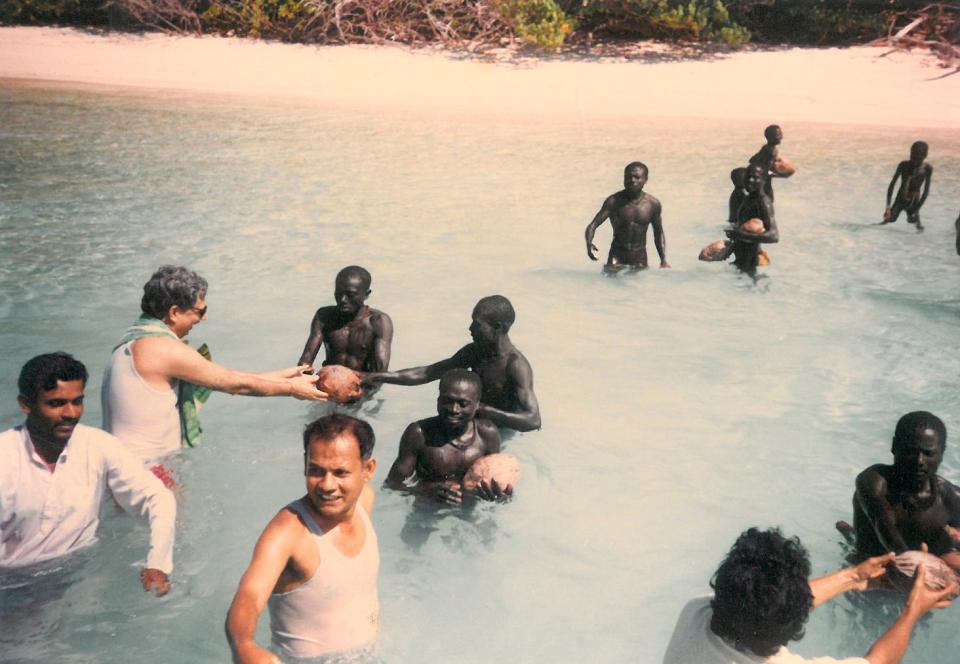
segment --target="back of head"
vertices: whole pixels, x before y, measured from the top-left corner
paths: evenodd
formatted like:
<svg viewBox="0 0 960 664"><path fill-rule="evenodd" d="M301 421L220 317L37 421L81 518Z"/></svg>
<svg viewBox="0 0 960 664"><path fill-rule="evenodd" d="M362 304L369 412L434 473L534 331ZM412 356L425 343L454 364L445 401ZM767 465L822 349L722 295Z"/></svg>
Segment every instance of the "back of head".
<svg viewBox="0 0 960 664"><path fill-rule="evenodd" d="M927 429L931 429L939 435L941 450L945 449L947 437L945 425L939 417L927 411L914 411L901 416L896 425L891 448L895 450L901 445L913 442L921 432Z"/></svg>
<svg viewBox="0 0 960 664"><path fill-rule="evenodd" d="M356 278L362 282L364 288L368 290L372 283L372 276L365 268L356 265L352 265L346 267L339 271L334 282L339 283L347 280Z"/></svg>
<svg viewBox="0 0 960 664"><path fill-rule="evenodd" d="M168 313L170 308L175 305L185 310L194 306L200 296L205 296L208 285L205 279L186 267L166 265L160 267L150 278L144 286L143 296L141 302L141 309L143 313L162 320Z"/></svg>
<svg viewBox="0 0 960 664"><path fill-rule="evenodd" d="M479 300L475 307L475 311L491 322L500 323L504 330L509 330L512 325L515 321L516 316L514 308L508 299L501 295L490 295Z"/></svg>
<svg viewBox="0 0 960 664"><path fill-rule="evenodd" d="M711 630L738 650L767 658L791 640L800 639L812 604L812 596L809 586L810 565L806 551L797 538L785 538L777 528L764 531L752 528L740 535L711 581L715 596L711 603L712 613Z"/></svg>
<svg viewBox="0 0 960 664"><path fill-rule="evenodd" d="M375 443L375 436L372 428L366 421L340 413L334 413L317 419L307 425L303 433L303 441L304 453L308 452L310 443L315 440L331 441L345 434L350 434L358 442L360 458L365 461L371 458Z"/></svg>
<svg viewBox="0 0 960 664"><path fill-rule="evenodd" d="M41 390L46 391L54 389L59 381L69 381L80 380L85 386L88 376L87 371L84 365L65 352L59 351L37 356L31 359L22 367L18 380L19 395L28 403L36 403L36 399Z"/></svg>

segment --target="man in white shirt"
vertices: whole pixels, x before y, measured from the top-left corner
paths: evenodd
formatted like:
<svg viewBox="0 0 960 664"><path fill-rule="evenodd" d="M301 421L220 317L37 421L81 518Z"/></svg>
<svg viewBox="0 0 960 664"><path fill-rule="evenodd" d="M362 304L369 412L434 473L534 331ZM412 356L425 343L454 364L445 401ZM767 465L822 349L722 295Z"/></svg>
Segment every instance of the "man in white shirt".
<svg viewBox="0 0 960 664"><path fill-rule="evenodd" d="M906 651L914 624L930 610L947 606L957 587L955 583L941 591L931 591L925 585L923 564L919 566L903 612L886 633L875 642L864 658L835 659L830 657L807 659L792 653L785 647L788 642L802 637L804 625L811 609L848 590L866 590L870 581L884 574L886 565L893 560L893 553L871 558L853 567L808 581L811 568L807 553L798 538L785 538L778 529L763 531L753 528L742 533L715 574L711 584L715 596L693 599L682 610L662 664L897 664Z"/></svg>
<svg viewBox="0 0 960 664"><path fill-rule="evenodd" d="M176 510L174 495L115 437L100 430L79 424L84 408L84 391L88 373L83 364L64 352L36 356L23 366L18 380L20 409L26 414L26 423L0 434L0 569L24 567L70 554L95 542L101 504L107 489L126 512L148 519L150 526L150 546L141 578L144 590L163 595L169 591Z"/></svg>

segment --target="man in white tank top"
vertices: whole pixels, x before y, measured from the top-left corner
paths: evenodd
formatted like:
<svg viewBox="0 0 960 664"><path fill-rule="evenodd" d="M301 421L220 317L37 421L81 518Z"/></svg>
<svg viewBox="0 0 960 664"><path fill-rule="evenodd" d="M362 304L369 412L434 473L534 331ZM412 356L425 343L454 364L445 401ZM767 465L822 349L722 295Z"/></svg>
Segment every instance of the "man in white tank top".
<svg viewBox="0 0 960 664"><path fill-rule="evenodd" d="M254 639L257 622L265 604L269 608L274 651L294 657L314 657L363 649L371 645L379 628L379 605L376 586L379 563L377 540L369 517L375 495L368 485L377 465L373 457L374 435L370 424L347 415L333 413L308 424L303 436L307 494L286 506L269 522L257 542L251 562L241 580L226 619L226 633L235 663L279 663L277 656L257 645Z"/></svg>
<svg viewBox="0 0 960 664"><path fill-rule="evenodd" d="M196 416L196 407L191 411L184 407L185 387L198 387L235 394L254 396L272 396L287 395L302 399L320 401L326 400L326 395L315 387L318 376L302 375L310 366L298 367L273 372L255 373L233 370L217 365L181 341L206 315L207 281L185 267L161 266L145 285L141 303L142 315L115 349L105 371L102 390L103 429L116 436L148 463L179 450L181 446L194 446L199 443L200 429Z"/></svg>

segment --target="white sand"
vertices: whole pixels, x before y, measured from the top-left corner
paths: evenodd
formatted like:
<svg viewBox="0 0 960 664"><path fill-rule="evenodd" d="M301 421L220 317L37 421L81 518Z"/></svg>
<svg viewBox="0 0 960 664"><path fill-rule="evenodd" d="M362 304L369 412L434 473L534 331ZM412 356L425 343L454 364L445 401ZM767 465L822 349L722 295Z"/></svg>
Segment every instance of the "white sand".
<svg viewBox="0 0 960 664"><path fill-rule="evenodd" d="M98 36L68 29L16 27L0 29L0 78L23 79L311 99L334 105L487 113L664 116L755 119L762 122L806 121L916 127L960 128L960 74L937 79L945 73L928 54L899 52L880 58L889 49L864 47L844 49L796 49L736 53L705 59L672 62L574 59L525 60L521 65L456 58L437 53L385 47L323 47L288 45L227 38L114 35Z"/></svg>

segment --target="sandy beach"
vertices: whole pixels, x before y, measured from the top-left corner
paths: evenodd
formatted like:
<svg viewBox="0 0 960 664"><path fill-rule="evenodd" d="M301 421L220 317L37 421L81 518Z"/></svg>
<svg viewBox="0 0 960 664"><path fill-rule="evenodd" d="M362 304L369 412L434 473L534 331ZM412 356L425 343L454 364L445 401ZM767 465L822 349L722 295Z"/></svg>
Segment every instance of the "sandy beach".
<svg viewBox="0 0 960 664"><path fill-rule="evenodd" d="M582 116L667 116L752 119L781 122L802 121L908 127L960 128L960 75L947 76L928 53L889 52L886 48L870 47L749 51L678 60L651 44L648 55L633 59L557 58L487 61L447 53L374 46L325 47L292 45L229 38L115 34L103 36L70 29L17 27L0 29L0 78L307 99L335 106L486 113L552 114Z"/></svg>

